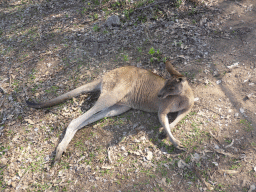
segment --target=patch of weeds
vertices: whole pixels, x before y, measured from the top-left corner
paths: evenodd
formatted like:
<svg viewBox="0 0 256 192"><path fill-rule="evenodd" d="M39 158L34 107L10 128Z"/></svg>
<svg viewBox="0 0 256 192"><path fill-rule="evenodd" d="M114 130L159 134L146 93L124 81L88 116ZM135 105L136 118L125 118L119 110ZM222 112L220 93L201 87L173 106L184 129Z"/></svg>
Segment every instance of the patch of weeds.
<svg viewBox="0 0 256 192"><path fill-rule="evenodd" d="M170 184L171 182L171 181L167 176L166 181L166 183Z"/></svg>
<svg viewBox="0 0 256 192"><path fill-rule="evenodd" d="M195 115L198 114L194 111L190 112L189 115L192 115L190 116Z"/></svg>
<svg viewBox="0 0 256 192"><path fill-rule="evenodd" d="M34 92L38 89L38 85L34 85L32 89L32 92Z"/></svg>
<svg viewBox="0 0 256 192"><path fill-rule="evenodd" d="M230 139L225 139L225 143L226 142L229 144L231 144L232 140Z"/></svg>
<svg viewBox="0 0 256 192"><path fill-rule="evenodd" d="M183 43L184 42L180 41L176 44L181 47L181 46Z"/></svg>
<svg viewBox="0 0 256 192"><path fill-rule="evenodd" d="M110 170L106 169L107 170L102 170L100 171L102 176L105 174L109 174Z"/></svg>
<svg viewBox="0 0 256 192"><path fill-rule="evenodd" d="M191 156L188 156L185 160L186 163L189 163L191 160Z"/></svg>
<svg viewBox="0 0 256 192"><path fill-rule="evenodd" d="M132 14L134 10L132 9L125 9L123 12L124 15L127 20L130 20L130 14Z"/></svg>
<svg viewBox="0 0 256 192"><path fill-rule="evenodd" d="M152 47L151 47L148 53L151 57L150 60L150 62L154 62L152 61L157 60L159 62L161 58L161 53L159 49L157 50L156 50Z"/></svg>
<svg viewBox="0 0 256 192"><path fill-rule="evenodd" d="M181 5L182 3L182 0L177 0L175 4L175 5L178 9Z"/></svg>
<svg viewBox="0 0 256 192"><path fill-rule="evenodd" d="M98 0L92 0L93 4L98 5L100 5L100 1Z"/></svg>
<svg viewBox="0 0 256 192"><path fill-rule="evenodd" d="M140 0L135 3L135 7L139 8L139 7L143 6L146 2L147 1Z"/></svg>
<svg viewBox="0 0 256 192"><path fill-rule="evenodd" d="M138 16L138 21L144 23L147 21L147 17L145 16Z"/></svg>
<svg viewBox="0 0 256 192"><path fill-rule="evenodd" d="M248 132L253 130L252 124L248 121L246 119L242 119L241 121L240 119L240 123L244 125L245 125L245 130Z"/></svg>
<svg viewBox="0 0 256 192"><path fill-rule="evenodd" d="M120 181L118 180L115 181L115 182L120 185L121 185Z"/></svg>
<svg viewBox="0 0 256 192"><path fill-rule="evenodd" d="M192 8L192 9L189 14L190 15L191 15L195 14L196 10L195 12L195 8Z"/></svg>
<svg viewBox="0 0 256 192"><path fill-rule="evenodd" d="M87 10L86 8L82 8L84 9L80 12L83 14L85 14Z"/></svg>
<svg viewBox="0 0 256 192"><path fill-rule="evenodd" d="M123 57L124 62L125 62L129 61L128 54L124 54Z"/></svg>
<svg viewBox="0 0 256 192"><path fill-rule="evenodd" d="M141 54L142 52L142 48L141 47L137 47L138 52Z"/></svg>
<svg viewBox="0 0 256 192"><path fill-rule="evenodd" d="M224 189L224 185L222 184L218 184L217 186L216 184L215 190L217 191L224 192L225 190Z"/></svg>
<svg viewBox="0 0 256 192"><path fill-rule="evenodd" d="M0 152L2 152L2 154L0 154L0 157L2 157L2 155L3 155L7 152L3 151L5 150L5 147L3 146L0 147Z"/></svg>
<svg viewBox="0 0 256 192"><path fill-rule="evenodd" d="M56 94L56 93L59 88L58 86L51 86L51 88L50 89L46 89L45 92L48 93L52 93Z"/></svg>
<svg viewBox="0 0 256 192"><path fill-rule="evenodd" d="M93 31L98 32L100 28L99 27L98 25L94 25L93 30Z"/></svg>
<svg viewBox="0 0 256 192"><path fill-rule="evenodd" d="M251 146L255 147L256 145L255 141L254 143L253 141L251 144Z"/></svg>
<svg viewBox="0 0 256 192"><path fill-rule="evenodd" d="M125 162L124 159L123 155L122 157L121 155L120 159L116 160L122 164Z"/></svg>
<svg viewBox="0 0 256 192"><path fill-rule="evenodd" d="M30 79L33 80L35 79L35 75L36 71L35 69L32 69L32 71L29 75Z"/></svg>
<svg viewBox="0 0 256 192"><path fill-rule="evenodd" d="M69 163L64 161L61 161L60 164L62 167L62 169L69 169ZM68 156L68 158L69 158L69 157Z"/></svg>
<svg viewBox="0 0 256 192"><path fill-rule="evenodd" d="M16 93L19 92L20 89L18 85L21 83L17 80L15 78L12 84L12 85L14 88L14 90Z"/></svg>
<svg viewBox="0 0 256 192"><path fill-rule="evenodd" d="M94 20L97 20L98 18L98 14L97 13L93 15Z"/></svg>
<svg viewBox="0 0 256 192"><path fill-rule="evenodd" d="M144 171L143 167L140 171L141 173L145 173L147 177L148 176L152 178L156 176L155 175L152 171L152 169L145 169Z"/></svg>
<svg viewBox="0 0 256 192"><path fill-rule="evenodd" d="M238 160L237 162L237 159L233 159L232 162L233 160L233 164L230 169L230 170L234 170L239 168L240 166L241 168L241 164Z"/></svg>

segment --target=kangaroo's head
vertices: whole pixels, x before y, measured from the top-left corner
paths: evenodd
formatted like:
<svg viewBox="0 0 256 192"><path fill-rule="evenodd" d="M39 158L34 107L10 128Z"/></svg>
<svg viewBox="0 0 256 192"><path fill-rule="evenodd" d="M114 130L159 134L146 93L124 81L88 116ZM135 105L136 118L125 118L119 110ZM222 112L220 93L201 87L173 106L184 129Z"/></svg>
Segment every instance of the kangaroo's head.
<svg viewBox="0 0 256 192"><path fill-rule="evenodd" d="M185 77L177 71L175 70L170 61L167 61L166 64L167 71L172 75L172 78L166 80L164 87L159 91L158 96L158 97L163 99L170 95L177 95L181 94L184 90L187 83L186 77Z"/></svg>

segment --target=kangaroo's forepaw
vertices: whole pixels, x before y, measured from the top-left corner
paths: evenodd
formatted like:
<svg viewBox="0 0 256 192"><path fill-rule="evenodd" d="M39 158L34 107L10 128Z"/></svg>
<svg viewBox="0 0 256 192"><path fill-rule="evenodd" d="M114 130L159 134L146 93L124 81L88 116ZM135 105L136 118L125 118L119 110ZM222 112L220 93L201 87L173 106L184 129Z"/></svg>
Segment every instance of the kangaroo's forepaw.
<svg viewBox="0 0 256 192"><path fill-rule="evenodd" d="M179 145L175 147L180 150L184 151L188 150L182 145Z"/></svg>
<svg viewBox="0 0 256 192"><path fill-rule="evenodd" d="M186 149L182 144L180 141L175 139L176 140L171 140L172 144L178 149L181 150L186 151Z"/></svg>
<svg viewBox="0 0 256 192"><path fill-rule="evenodd" d="M56 155L54 161L60 161L61 158L64 151L61 146L58 146L56 150Z"/></svg>

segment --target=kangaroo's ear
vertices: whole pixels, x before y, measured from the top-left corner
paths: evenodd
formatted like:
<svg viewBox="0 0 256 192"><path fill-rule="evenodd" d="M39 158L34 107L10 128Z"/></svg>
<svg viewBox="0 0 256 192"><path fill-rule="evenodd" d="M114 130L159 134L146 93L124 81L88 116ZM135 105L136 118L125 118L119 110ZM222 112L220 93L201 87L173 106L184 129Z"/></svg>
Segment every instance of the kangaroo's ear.
<svg viewBox="0 0 256 192"><path fill-rule="evenodd" d="M175 69L173 66L170 61L166 61L165 65L166 63L166 68L169 73L174 76L179 78L180 77L185 77L183 75L176 70Z"/></svg>

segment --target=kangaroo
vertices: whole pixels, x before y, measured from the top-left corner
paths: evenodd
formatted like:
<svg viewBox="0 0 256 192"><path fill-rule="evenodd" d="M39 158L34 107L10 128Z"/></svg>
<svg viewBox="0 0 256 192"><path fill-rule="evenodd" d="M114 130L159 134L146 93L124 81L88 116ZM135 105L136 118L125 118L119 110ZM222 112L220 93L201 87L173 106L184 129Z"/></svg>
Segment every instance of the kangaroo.
<svg viewBox="0 0 256 192"><path fill-rule="evenodd" d="M36 108L44 108L59 104L64 101L72 98L82 93L100 91L101 93L95 105L85 113L79 117L71 121L67 129L64 137L57 147L55 161L60 160L62 154L66 149L69 143L77 131L87 125L106 117L116 116L125 112L131 109L139 109L148 112L157 112L160 123L164 128L174 146L178 148L182 148L181 143L172 135L171 130L179 121L189 113L194 104L194 98L193 93L185 77L177 71L175 70L170 61L166 61L166 65L167 71L173 76L169 79L165 79L147 70L138 68L133 66L127 66L115 69L106 73L103 77L90 83L86 84L47 102L43 103L34 103L27 101L26 102L29 107ZM169 112L179 112L176 118L170 125L167 115Z"/></svg>

